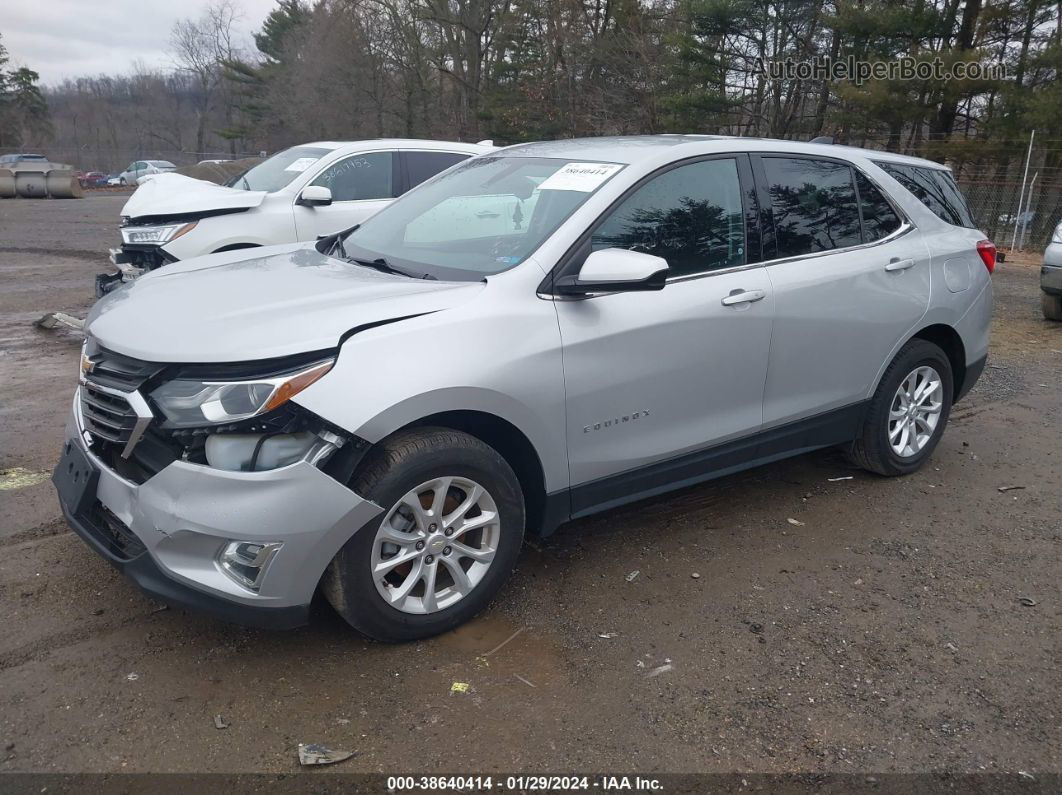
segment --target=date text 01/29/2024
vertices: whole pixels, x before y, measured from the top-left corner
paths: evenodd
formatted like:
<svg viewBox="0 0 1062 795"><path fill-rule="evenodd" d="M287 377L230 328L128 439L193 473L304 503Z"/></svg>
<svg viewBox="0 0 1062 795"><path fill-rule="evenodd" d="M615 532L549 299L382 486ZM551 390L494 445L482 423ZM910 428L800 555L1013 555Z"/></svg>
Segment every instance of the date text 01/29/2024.
<svg viewBox="0 0 1062 795"><path fill-rule="evenodd" d="M486 775L468 775L464 776L390 776L387 780L387 791L394 793L428 791L448 791L454 789L465 791L489 791L496 788L502 791L527 792L584 791L595 790L606 792L635 791L651 792L662 790L662 783L656 778L624 775L612 776L605 775L594 778L586 776L524 775L496 776Z"/></svg>

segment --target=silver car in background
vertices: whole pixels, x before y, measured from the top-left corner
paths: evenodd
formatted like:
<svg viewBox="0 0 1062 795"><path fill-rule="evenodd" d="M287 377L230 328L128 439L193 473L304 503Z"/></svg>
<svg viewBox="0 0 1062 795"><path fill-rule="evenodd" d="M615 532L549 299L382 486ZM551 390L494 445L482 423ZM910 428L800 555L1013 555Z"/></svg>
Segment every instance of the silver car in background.
<svg viewBox="0 0 1062 795"><path fill-rule="evenodd" d="M1042 311L1045 319L1056 321L1062 321L1062 222L1055 228L1051 239L1044 253L1040 283L1042 295Z"/></svg>
<svg viewBox="0 0 1062 795"><path fill-rule="evenodd" d="M154 271L106 296L92 309L65 445L54 479L67 520L88 544L156 597L242 622L280 628L305 623L313 594L321 591L350 625L375 638L399 642L443 632L474 616L498 592L516 563L525 531L545 535L567 520L822 447L841 446L859 466L888 477L921 468L941 438L951 409L983 372L988 346L995 248L977 230L948 170L932 162L838 146L704 136L658 136L549 142L516 146L467 160L406 194L355 229L319 240L194 258Z"/></svg>
<svg viewBox="0 0 1062 795"><path fill-rule="evenodd" d="M172 162L161 160L140 160L131 162L118 176L118 185L139 185L142 178L160 174L174 172L177 168Z"/></svg>

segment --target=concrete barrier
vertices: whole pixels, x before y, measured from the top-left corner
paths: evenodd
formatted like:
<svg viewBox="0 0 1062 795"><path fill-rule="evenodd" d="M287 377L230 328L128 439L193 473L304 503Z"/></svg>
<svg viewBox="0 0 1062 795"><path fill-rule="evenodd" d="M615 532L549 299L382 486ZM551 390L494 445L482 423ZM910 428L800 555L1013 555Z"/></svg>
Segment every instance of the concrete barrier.
<svg viewBox="0 0 1062 795"><path fill-rule="evenodd" d="M47 195L47 189L45 172L41 171L15 170L15 183L17 195L22 198L45 198Z"/></svg>
<svg viewBox="0 0 1062 795"><path fill-rule="evenodd" d="M0 168L0 198L45 198L50 197L60 199L83 198L83 190L72 168L66 164L48 163L34 163L26 165L17 165L13 168Z"/></svg>
<svg viewBox="0 0 1062 795"><path fill-rule="evenodd" d="M72 169L50 169L46 175L46 187L48 195L56 199L82 198L83 194L82 188Z"/></svg>

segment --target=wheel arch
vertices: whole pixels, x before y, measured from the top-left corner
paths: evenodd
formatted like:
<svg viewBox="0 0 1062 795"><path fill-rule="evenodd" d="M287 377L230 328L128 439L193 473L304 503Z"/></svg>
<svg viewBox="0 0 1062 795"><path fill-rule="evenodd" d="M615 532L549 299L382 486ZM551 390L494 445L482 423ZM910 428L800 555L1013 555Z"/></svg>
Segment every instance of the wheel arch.
<svg viewBox="0 0 1062 795"><path fill-rule="evenodd" d="M936 345L944 351L948 358L952 369L953 379L953 396L962 395L967 371L965 346L959 333L951 326L941 323L936 323L923 328L911 336L911 339L921 339Z"/></svg>
<svg viewBox="0 0 1062 795"><path fill-rule="evenodd" d="M421 427L442 427L463 432L478 439L496 450L511 466L519 481L524 495L527 530L535 533L546 526L547 504L544 467L537 451L528 437L513 423L496 415L480 410L459 409L440 412L425 416L396 429L393 433Z"/></svg>

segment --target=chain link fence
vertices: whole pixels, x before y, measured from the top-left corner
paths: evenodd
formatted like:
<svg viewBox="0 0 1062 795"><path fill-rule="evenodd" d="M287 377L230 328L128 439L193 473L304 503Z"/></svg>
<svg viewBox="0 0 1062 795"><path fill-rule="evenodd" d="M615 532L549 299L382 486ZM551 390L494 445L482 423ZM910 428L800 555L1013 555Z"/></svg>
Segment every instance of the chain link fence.
<svg viewBox="0 0 1062 795"><path fill-rule="evenodd" d="M1023 197L1021 180L1008 180L996 182L976 181L960 178L958 182L967 199L971 212L982 230L1002 249L1027 250L1041 249L1046 246L1054 229L1062 219L1062 174L1052 175L1045 179L1043 173L1038 173L1036 181L1027 180Z"/></svg>
<svg viewBox="0 0 1062 795"><path fill-rule="evenodd" d="M110 175L117 174L133 162L139 160L162 160L170 162L177 166L190 166L205 161L228 161L260 156L260 152L245 152L215 151L197 152L169 149L156 149L145 147L105 148L84 146L79 148L47 146L38 148L23 150L45 155L53 162L68 164L79 171L99 171Z"/></svg>

